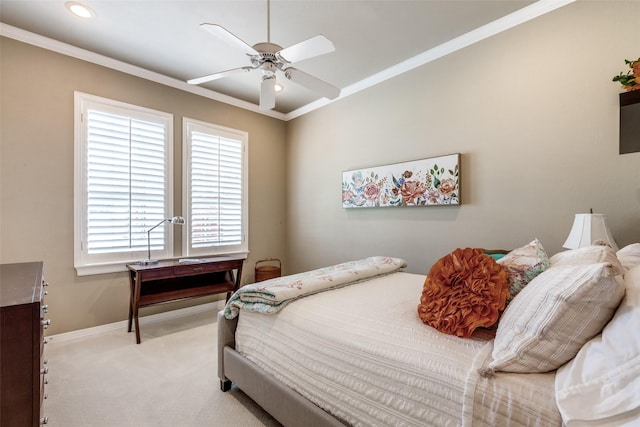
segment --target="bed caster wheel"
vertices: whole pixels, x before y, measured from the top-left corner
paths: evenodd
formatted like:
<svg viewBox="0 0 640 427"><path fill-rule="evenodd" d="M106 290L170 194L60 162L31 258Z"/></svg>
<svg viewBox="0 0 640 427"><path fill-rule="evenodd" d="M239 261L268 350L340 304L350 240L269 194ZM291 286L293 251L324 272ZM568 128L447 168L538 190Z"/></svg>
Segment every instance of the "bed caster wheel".
<svg viewBox="0 0 640 427"><path fill-rule="evenodd" d="M220 381L220 389L224 392L226 392L230 390L231 388L232 382L228 380L226 381Z"/></svg>

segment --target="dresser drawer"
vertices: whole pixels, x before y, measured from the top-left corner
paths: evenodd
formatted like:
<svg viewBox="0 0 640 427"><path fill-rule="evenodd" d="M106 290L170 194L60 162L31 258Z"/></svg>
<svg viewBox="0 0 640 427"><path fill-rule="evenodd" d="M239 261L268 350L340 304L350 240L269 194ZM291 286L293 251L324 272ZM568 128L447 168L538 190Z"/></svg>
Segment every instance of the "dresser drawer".
<svg viewBox="0 0 640 427"><path fill-rule="evenodd" d="M173 267L177 276L184 276L202 274L204 273L221 271L222 269L218 266L214 264L193 264L187 265Z"/></svg>
<svg viewBox="0 0 640 427"><path fill-rule="evenodd" d="M174 267L165 267L165 268L149 270L142 270L140 273L145 280L153 280L169 278L174 277Z"/></svg>
<svg viewBox="0 0 640 427"><path fill-rule="evenodd" d="M201 263L187 264L174 267L176 276L183 276L217 272L220 271L228 271L242 267L242 263L235 260L229 260L227 261L218 261L214 263Z"/></svg>
<svg viewBox="0 0 640 427"><path fill-rule="evenodd" d="M46 308L43 303L46 292L46 288L42 273L43 262L28 262L30 263L0 264L0 322L2 326L0 330L0 361L1 365L0 396L1 427L38 427L44 419L41 412L47 370L43 360L44 344L44 333L50 322L46 318Z"/></svg>
<svg viewBox="0 0 640 427"><path fill-rule="evenodd" d="M42 357L44 353L44 345L46 342L45 331L49 326L51 322L48 318L48 306L45 301L45 297L47 294L48 284L43 278L42 282L40 302L40 336L39 340L40 344L40 356Z"/></svg>

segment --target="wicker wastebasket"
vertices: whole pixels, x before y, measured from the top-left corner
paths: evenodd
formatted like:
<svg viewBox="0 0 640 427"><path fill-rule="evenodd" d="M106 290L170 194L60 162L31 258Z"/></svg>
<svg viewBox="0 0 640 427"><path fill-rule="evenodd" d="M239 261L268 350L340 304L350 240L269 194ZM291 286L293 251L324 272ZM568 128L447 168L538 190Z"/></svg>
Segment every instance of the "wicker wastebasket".
<svg viewBox="0 0 640 427"><path fill-rule="evenodd" d="M268 258L257 261L255 265L255 281L259 282L274 278L281 276L281 262L279 259Z"/></svg>

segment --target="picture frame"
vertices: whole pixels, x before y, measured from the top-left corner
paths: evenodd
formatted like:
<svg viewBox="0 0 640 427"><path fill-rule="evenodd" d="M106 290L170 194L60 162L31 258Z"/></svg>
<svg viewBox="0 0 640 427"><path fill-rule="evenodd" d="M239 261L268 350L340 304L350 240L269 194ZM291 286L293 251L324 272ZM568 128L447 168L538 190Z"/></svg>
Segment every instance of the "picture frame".
<svg viewBox="0 0 640 427"><path fill-rule="evenodd" d="M342 207L347 209L354 208L395 207L405 207L414 206L419 207L460 205L460 153L391 164L379 166L344 171L342 177Z"/></svg>

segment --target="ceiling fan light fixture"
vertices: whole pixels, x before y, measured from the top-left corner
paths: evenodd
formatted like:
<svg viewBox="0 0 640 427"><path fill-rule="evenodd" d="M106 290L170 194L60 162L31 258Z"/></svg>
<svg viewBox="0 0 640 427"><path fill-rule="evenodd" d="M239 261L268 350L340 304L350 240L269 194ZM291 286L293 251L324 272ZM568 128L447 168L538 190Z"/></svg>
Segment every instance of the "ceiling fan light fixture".
<svg viewBox="0 0 640 427"><path fill-rule="evenodd" d="M73 1L65 2L65 6L73 15L84 18L91 18L95 17L95 13L91 9L85 5L81 3Z"/></svg>
<svg viewBox="0 0 640 427"><path fill-rule="evenodd" d="M284 86L276 80L276 72L284 73L286 78L329 99L336 99L340 94L340 89L318 78L290 66L293 63L329 53L335 50L333 43L321 34L283 49L282 47L270 41L270 2L267 0L267 42L258 43L251 46L218 24L202 23L200 27L218 39L246 54L250 60L251 66L232 69L189 80L188 84L200 84L242 71L247 71L259 69L263 74L260 85L259 109L264 110L274 109L276 101L276 93L284 90Z"/></svg>
<svg viewBox="0 0 640 427"><path fill-rule="evenodd" d="M259 108L263 110L269 110L274 108L276 103L276 93L275 88L276 80L275 75L265 74L262 78L260 94L259 103Z"/></svg>

